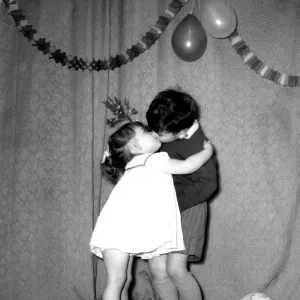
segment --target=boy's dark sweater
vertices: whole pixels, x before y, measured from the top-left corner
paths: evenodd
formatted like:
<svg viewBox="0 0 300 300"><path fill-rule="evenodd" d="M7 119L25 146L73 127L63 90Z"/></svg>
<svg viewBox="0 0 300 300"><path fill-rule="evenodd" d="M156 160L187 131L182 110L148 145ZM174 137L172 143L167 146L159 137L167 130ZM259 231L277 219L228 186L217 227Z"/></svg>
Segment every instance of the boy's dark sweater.
<svg viewBox="0 0 300 300"><path fill-rule="evenodd" d="M208 200L217 189L217 169L216 160L213 155L203 166L192 174L182 175L173 175L173 178L176 191L179 208L181 212L201 203ZM194 154L202 150L203 150L204 141L208 141L200 126L189 139L179 139L174 141L174 142L163 144L160 150L162 152L167 152L171 158L181 159L185 159Z"/></svg>

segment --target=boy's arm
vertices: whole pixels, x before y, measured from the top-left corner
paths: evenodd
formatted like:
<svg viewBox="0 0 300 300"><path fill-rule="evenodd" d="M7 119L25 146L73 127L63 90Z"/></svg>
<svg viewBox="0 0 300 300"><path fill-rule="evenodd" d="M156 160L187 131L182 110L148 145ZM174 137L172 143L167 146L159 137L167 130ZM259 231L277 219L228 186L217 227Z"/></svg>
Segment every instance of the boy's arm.
<svg viewBox="0 0 300 300"><path fill-rule="evenodd" d="M190 208L206 201L210 199L210 197L214 194L217 189L218 185L217 178L217 163L214 156L209 159L212 160L208 162L209 166L208 167L211 174L211 179L205 179L200 177L196 182L191 180L190 184L182 186L181 188L175 184L177 199L180 211L182 212ZM171 151L167 148L167 152L171 158L176 159L180 159L180 160L184 159L179 153Z"/></svg>
<svg viewBox="0 0 300 300"><path fill-rule="evenodd" d="M212 180L208 182L199 180L198 182L191 182L191 185L187 186L182 190L176 190L177 198L178 203L180 211L182 212L190 208L206 201L210 198L217 189L217 179L210 179Z"/></svg>

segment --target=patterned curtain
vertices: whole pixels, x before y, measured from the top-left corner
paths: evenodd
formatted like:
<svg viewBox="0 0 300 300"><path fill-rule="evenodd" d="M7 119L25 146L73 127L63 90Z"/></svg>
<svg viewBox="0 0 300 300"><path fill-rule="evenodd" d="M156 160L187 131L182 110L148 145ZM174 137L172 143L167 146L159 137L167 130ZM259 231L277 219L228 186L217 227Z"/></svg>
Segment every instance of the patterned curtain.
<svg viewBox="0 0 300 300"><path fill-rule="evenodd" d="M99 211L100 191L100 178L99 161L102 150L105 128L105 108L101 101L106 99L108 92L108 73L80 72L63 67L50 60L29 43L18 31L12 19L7 13L2 2L1 7L0 30L1 41L0 52L1 145L1 181L0 196L1 236L0 275L1 279L0 298L4 300L21 299L92 299L94 294L93 283L93 262L88 247L89 240L93 226L94 212ZM22 10L39 35L70 54L90 58L94 56L107 56L109 47L108 1L48 1L22 1L18 2Z"/></svg>
<svg viewBox="0 0 300 300"><path fill-rule="evenodd" d="M274 299L296 300L300 298L299 218L300 89L281 86L262 78L247 66L236 53L227 39L215 39L209 36L206 52L198 61L188 63L177 58L171 47L172 33L181 20L191 11L192 0L180 12L155 44L132 62L110 71L77 71L55 63L30 43L18 30L1 2L0 9L0 214L0 300L44 300L95 299L101 297L105 283L105 272L102 261L92 256L88 246L94 223L112 188L111 184L101 176L100 162L109 134L114 130L105 125L106 116L111 116L103 103L108 97L127 98L139 112L137 118L144 120L145 111L156 93L165 88L178 84L198 101L202 111L201 123L204 130L215 146L220 168L220 192L210 204L210 216L205 254L201 263L193 264L191 268L202 288L206 300L240 299L251 292L262 292ZM20 7L39 35L72 56L102 59L121 53L141 39L167 7L168 0L124 0L120 1L98 0L18 0ZM239 34L260 59L277 70L294 75L300 75L299 55L299 19L300 7L298 1L256 0L223 0L237 12ZM132 293L135 299L156 299L145 261L137 260L134 270L135 280ZM200 1L196 3L194 14L198 15Z"/></svg>

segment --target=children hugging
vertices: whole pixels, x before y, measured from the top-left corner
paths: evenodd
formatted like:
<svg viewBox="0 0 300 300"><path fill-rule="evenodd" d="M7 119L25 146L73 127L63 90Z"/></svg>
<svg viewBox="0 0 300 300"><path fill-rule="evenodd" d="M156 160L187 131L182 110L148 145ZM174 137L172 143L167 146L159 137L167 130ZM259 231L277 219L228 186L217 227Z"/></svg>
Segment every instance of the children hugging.
<svg viewBox="0 0 300 300"><path fill-rule="evenodd" d="M90 242L90 249L92 253L103 259L107 275L107 281L102 300L127 300L131 276L132 261L135 256L147 260L154 287L162 300L197 300L202 299L200 286L188 269L188 263L200 261L203 249L207 218L207 202L217 189L217 172L216 163L213 153L213 147L204 134L199 123L199 110L195 100L187 93L173 89L168 89L158 93L150 104L146 113L147 125L136 121L126 123L109 137L108 149L105 153L102 165L104 173L112 180L118 178L120 171L123 174L116 184L98 217Z"/></svg>

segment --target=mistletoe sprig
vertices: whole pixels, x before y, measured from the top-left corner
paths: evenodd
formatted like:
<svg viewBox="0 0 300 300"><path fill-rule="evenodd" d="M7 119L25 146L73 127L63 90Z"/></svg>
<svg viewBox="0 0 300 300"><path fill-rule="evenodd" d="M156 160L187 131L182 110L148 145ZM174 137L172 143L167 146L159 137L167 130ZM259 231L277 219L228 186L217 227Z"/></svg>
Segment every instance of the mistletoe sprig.
<svg viewBox="0 0 300 300"><path fill-rule="evenodd" d="M109 97L106 101L102 101L113 114L116 117L108 118L107 117L106 124L112 127L116 125L118 123L126 120L131 121L132 121L131 115L136 114L137 114L137 110L135 108L131 108L129 102L130 101L126 98L123 100L121 100L116 97L113 98Z"/></svg>

